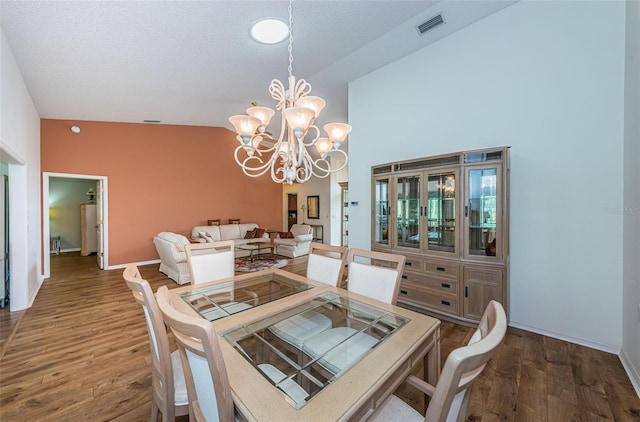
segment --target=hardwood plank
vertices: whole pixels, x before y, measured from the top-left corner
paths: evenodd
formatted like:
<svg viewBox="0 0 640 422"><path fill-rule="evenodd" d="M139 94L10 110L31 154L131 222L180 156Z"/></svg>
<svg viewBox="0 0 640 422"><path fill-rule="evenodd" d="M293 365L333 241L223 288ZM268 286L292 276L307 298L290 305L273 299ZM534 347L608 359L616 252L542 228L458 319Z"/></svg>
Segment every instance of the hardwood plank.
<svg viewBox="0 0 640 422"><path fill-rule="evenodd" d="M51 259L52 277L45 281L31 309L12 314L6 309L0 309L0 420L55 421L150 421L151 383L148 335L141 308L133 299L122 278L122 270L102 271L97 268L94 256L82 257L77 253L63 253ZM585 421L594 420L640 421L640 402L617 356L509 327L504 342L472 388L467 417L467 421ZM451 350L467 343L473 332L471 328L443 321L441 327L441 359L443 363ZM178 285L158 271L158 264L139 267L143 276L156 291L162 284L175 289ZM424 412L424 396L407 385L401 385L395 393L419 411ZM292 259L285 270L305 275L306 257ZM178 422L188 421L188 417L179 417ZM421 374L423 370L420 366L414 373Z"/></svg>

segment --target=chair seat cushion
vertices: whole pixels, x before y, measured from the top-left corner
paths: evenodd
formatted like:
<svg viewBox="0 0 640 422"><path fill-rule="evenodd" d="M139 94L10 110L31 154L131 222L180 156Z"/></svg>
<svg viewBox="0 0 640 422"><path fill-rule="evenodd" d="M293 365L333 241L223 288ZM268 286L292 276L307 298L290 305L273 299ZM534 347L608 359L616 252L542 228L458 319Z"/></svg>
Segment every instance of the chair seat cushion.
<svg viewBox="0 0 640 422"><path fill-rule="evenodd" d="M180 355L178 350L171 353L171 360L174 384L174 401L176 406L184 405L188 404L188 399L186 383Z"/></svg>
<svg viewBox="0 0 640 422"><path fill-rule="evenodd" d="M310 338L304 342L303 351L313 358L319 358L318 362L332 373L337 374L356 363L376 345L380 342L378 339L367 334L350 327L338 327L330 329Z"/></svg>
<svg viewBox="0 0 640 422"><path fill-rule="evenodd" d="M390 395L367 420L370 421L385 422L397 420L397 421L410 422L424 422L424 418L421 414L395 395Z"/></svg>
<svg viewBox="0 0 640 422"><path fill-rule="evenodd" d="M333 323L330 318L315 311L307 311L307 312L290 317L269 328L276 336L300 349L303 347L303 343L309 338L331 328Z"/></svg>
<svg viewBox="0 0 640 422"><path fill-rule="evenodd" d="M303 404L308 396L308 393L298 384L290 378L286 378L285 374L270 364L258 364L259 369L273 381L276 386L287 394L295 403L298 408Z"/></svg>

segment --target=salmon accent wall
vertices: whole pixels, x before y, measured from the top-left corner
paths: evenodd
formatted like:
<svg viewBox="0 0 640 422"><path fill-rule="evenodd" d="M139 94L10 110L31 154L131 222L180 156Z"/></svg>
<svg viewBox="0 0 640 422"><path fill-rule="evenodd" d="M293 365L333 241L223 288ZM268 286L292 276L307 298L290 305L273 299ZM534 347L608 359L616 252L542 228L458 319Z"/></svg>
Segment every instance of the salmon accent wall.
<svg viewBox="0 0 640 422"><path fill-rule="evenodd" d="M221 219L224 224L230 218L240 218L243 223L256 222L262 228L282 230L282 185L274 183L268 174L259 178L247 177L235 162L233 152L238 143L231 131L217 127L210 127L41 119L41 171L102 176L108 177L108 236L109 266L159 259L151 239L160 231L171 231L189 236L194 226L207 224L207 219ZM70 129L75 124L82 130L79 134L72 133Z"/></svg>

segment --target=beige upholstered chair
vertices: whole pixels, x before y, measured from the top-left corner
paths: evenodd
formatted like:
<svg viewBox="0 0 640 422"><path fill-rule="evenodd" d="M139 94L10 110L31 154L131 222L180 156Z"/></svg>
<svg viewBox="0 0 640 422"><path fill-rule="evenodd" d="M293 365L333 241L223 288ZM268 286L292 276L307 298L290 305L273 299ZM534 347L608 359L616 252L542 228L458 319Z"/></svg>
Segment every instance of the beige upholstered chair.
<svg viewBox="0 0 640 422"><path fill-rule="evenodd" d="M190 242L185 236L176 233L168 232L161 232L152 239L161 261L159 271L165 274L172 279L178 284L188 284L190 280L189 271L186 259L185 248Z"/></svg>
<svg viewBox="0 0 640 422"><path fill-rule="evenodd" d="M123 271L123 276L135 299L142 306L146 320L149 336L151 352L152 380L152 398L151 421L156 421L158 410L162 412L163 422L169 421L174 422L175 417L189 414L188 398L186 384L182 365L178 351L171 353L166 328L164 323L154 295L148 282L142 278L135 264L131 264Z"/></svg>
<svg viewBox="0 0 640 422"><path fill-rule="evenodd" d="M391 304L396 304L405 256L357 249L350 249L348 261L348 290L356 293ZM325 330L305 340L302 349L305 353L313 358L318 358L337 345L337 349L319 360L320 364L335 374L350 367L379 342L377 338L351 327L337 327ZM359 262L364 259L369 262ZM357 318L357 314L351 316Z"/></svg>
<svg viewBox="0 0 640 422"><path fill-rule="evenodd" d="M438 381L435 387L412 374L405 381L431 397L424 417L410 406L396 396L392 395L382 403L369 420L384 422L391 420L401 420L405 422L452 422L456 421L460 422L465 421L471 386L480 374L504 338L507 327L506 314L501 304L492 300L488 305L477 329L467 345L454 350L448 356Z"/></svg>
<svg viewBox="0 0 640 422"><path fill-rule="evenodd" d="M294 237L292 238L280 238L280 234L273 240L277 254L293 258L308 254L310 245L313 239L313 230L311 226L306 224L293 224L290 229L290 231Z"/></svg>
<svg viewBox="0 0 640 422"><path fill-rule="evenodd" d="M189 399L196 421L234 421L234 406L225 365L216 333L211 323L203 318L189 316L179 312L174 308L167 287L163 286L157 291L157 301L165 321L172 331L178 344L185 369ZM257 367L273 381L277 387L285 391L294 401L302 403L308 395L300 386L293 381L286 378L283 373L271 365L267 364L262 364Z"/></svg>
<svg viewBox="0 0 640 422"><path fill-rule="evenodd" d="M235 273L234 240L228 240L218 242L190 244L185 246L186 258L190 273L191 284L198 284L208 282L216 281L233 277Z"/></svg>
<svg viewBox="0 0 640 422"><path fill-rule="evenodd" d="M311 243L309 253L307 268L307 278L334 286L339 285L342 279L348 249L345 247ZM295 315L269 328L275 335L289 344L293 345L296 349L301 350L305 340L332 327L332 319L314 310Z"/></svg>

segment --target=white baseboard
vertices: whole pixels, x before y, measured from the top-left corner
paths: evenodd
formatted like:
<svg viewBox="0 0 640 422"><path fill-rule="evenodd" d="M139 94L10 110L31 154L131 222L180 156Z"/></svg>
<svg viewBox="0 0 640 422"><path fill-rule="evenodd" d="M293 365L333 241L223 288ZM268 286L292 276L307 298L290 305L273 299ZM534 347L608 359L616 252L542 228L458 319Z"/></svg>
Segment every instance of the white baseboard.
<svg viewBox="0 0 640 422"><path fill-rule="evenodd" d="M161 262L159 258L155 260L137 262L134 263L138 266L141 266L154 264L158 264ZM132 263L126 263L124 264L119 264L110 266L106 268L104 270L123 269L127 267L127 266L131 264Z"/></svg>
<svg viewBox="0 0 640 422"><path fill-rule="evenodd" d="M620 347L598 343L587 340L558 333L537 327L530 326L525 324L515 323L510 320L509 325L510 326L539 334L572 343L598 350L614 354L620 356Z"/></svg>
<svg viewBox="0 0 640 422"><path fill-rule="evenodd" d="M625 353L623 349L619 356L622 364L629 377L632 384L639 398L640 398L640 374L637 367L636 369L631 363L631 361Z"/></svg>
<svg viewBox="0 0 640 422"><path fill-rule="evenodd" d="M547 330L518 323L510 322L509 326L531 332L587 347L598 350L614 354L618 356L639 398L640 396L640 375L637 370L629 363L631 362L620 348L609 345L605 345L598 343L557 333Z"/></svg>

